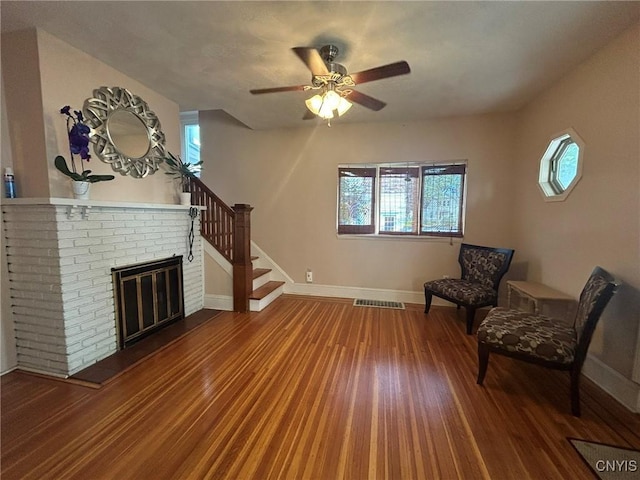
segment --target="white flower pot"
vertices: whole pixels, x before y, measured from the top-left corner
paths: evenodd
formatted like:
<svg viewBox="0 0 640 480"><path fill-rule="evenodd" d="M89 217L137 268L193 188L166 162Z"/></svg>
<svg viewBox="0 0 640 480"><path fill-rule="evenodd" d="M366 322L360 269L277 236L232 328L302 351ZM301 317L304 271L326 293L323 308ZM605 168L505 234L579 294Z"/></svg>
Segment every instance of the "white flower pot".
<svg viewBox="0 0 640 480"><path fill-rule="evenodd" d="M72 187L75 200L76 199L84 200L88 200L89 196L91 183L86 181L72 181Z"/></svg>
<svg viewBox="0 0 640 480"><path fill-rule="evenodd" d="M191 193L189 192L180 192L179 194L180 200L180 204L183 205L191 205Z"/></svg>

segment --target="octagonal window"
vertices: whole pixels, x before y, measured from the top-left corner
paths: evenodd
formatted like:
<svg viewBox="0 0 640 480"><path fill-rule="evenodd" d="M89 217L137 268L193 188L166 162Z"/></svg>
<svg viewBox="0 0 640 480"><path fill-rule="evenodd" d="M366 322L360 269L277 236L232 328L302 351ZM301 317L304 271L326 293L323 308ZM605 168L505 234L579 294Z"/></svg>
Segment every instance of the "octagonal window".
<svg viewBox="0 0 640 480"><path fill-rule="evenodd" d="M581 176L581 160L584 149L584 144L577 134L571 129L556 136L551 141L541 160L540 166L539 185L544 196L548 201L564 200L575 186Z"/></svg>
<svg viewBox="0 0 640 480"><path fill-rule="evenodd" d="M549 176L549 180L558 194L564 192L575 178L578 170L578 163L579 147L570 136L562 141L550 162Z"/></svg>

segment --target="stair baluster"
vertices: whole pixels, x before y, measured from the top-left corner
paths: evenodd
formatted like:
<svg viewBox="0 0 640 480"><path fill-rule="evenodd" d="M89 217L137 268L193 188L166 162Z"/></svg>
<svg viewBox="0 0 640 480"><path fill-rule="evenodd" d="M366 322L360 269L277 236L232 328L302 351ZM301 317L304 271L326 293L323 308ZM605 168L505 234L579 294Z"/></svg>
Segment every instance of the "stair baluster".
<svg viewBox="0 0 640 480"><path fill-rule="evenodd" d="M232 208L227 205L204 184L200 179L193 177L188 179L188 187L191 194L191 204L207 207L201 213L201 235L226 259L233 265L233 297L234 312L249 312L249 296L252 290L252 267L250 249L250 214L252 207L246 204L237 204Z"/></svg>

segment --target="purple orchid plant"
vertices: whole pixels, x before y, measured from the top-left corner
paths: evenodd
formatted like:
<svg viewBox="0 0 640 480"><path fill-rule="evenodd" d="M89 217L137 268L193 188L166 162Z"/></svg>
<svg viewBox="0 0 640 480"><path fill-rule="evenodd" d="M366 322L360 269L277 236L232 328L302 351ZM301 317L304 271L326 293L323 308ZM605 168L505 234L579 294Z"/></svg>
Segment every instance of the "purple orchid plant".
<svg viewBox="0 0 640 480"><path fill-rule="evenodd" d="M93 183L101 181L114 180L114 175L91 175L91 170L85 170L84 162L89 162L91 157L89 148L90 138L90 127L84 123L84 117L81 111L75 109L72 115L70 106L65 106L59 112L66 116L66 122L70 152L71 164L70 170L64 157L59 155L55 158L54 163L57 169L75 181L85 181ZM76 168L75 156L80 156L80 169Z"/></svg>

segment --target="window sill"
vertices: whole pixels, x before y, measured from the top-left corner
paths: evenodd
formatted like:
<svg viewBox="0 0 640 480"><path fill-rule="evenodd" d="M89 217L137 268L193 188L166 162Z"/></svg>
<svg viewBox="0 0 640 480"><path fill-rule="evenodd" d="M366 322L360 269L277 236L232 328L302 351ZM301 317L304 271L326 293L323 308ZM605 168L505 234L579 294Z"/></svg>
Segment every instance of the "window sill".
<svg viewBox="0 0 640 480"><path fill-rule="evenodd" d="M396 235L374 234L340 234L336 233L336 237L340 240L381 240L420 241L455 244L459 244L463 243L463 237L452 237L416 235Z"/></svg>

